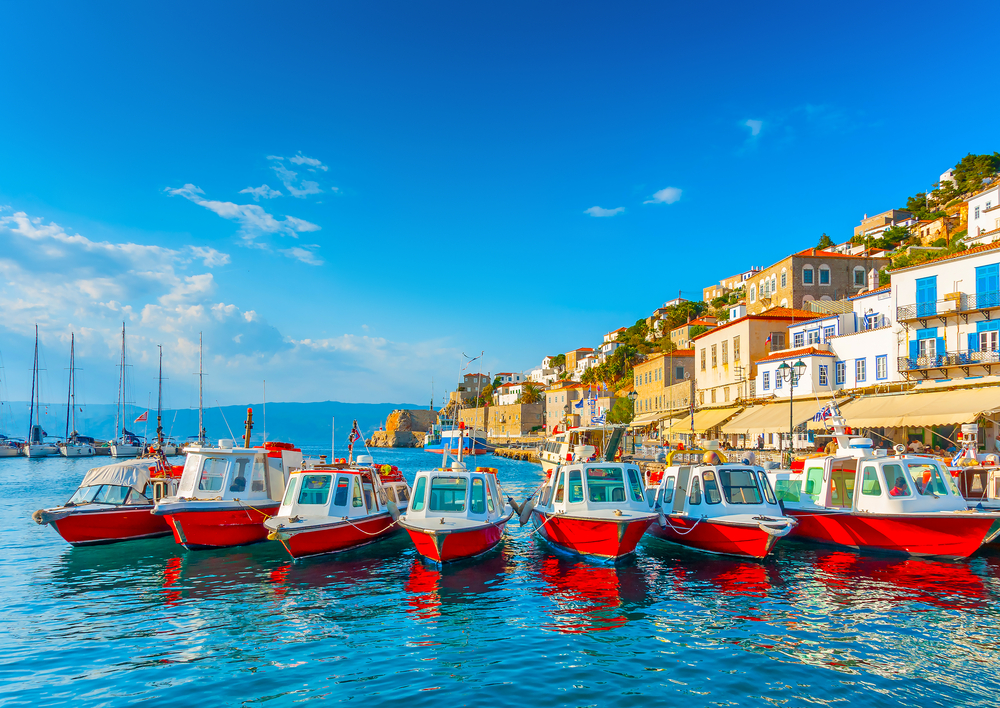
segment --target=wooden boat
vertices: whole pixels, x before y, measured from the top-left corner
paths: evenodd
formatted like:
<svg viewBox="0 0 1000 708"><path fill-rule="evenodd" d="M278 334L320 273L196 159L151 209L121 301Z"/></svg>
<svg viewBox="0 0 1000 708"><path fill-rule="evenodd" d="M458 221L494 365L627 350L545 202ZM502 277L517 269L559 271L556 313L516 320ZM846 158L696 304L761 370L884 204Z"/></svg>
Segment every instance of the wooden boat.
<svg viewBox="0 0 1000 708"><path fill-rule="evenodd" d="M514 515L514 510L504 499L495 468L477 467L470 471L459 458L449 466L417 473L410 508L399 518L399 524L408 532L419 554L432 562L442 563L470 558L487 553L500 543L506 525Z"/></svg>
<svg viewBox="0 0 1000 708"><path fill-rule="evenodd" d="M152 514L155 501L176 491L180 476L180 468L167 465L162 457L133 460L91 469L85 475L79 487L69 501L59 507L37 510L32 518L41 525L51 525L66 541L75 546L104 544L135 539L169 535L171 529L163 518Z"/></svg>
<svg viewBox="0 0 1000 708"><path fill-rule="evenodd" d="M556 469L542 486L535 504L535 497L529 498L522 509L521 518L524 523L529 517L536 533L558 549L598 559L616 559L634 552L639 540L657 517L645 500L641 474L637 465L604 461L589 463L572 463Z"/></svg>
<svg viewBox="0 0 1000 708"><path fill-rule="evenodd" d="M371 456L359 455L353 465L344 460L333 463L309 466L290 475L286 492L277 515L264 521L268 539L280 541L293 558L345 551L377 541L399 530L396 521L400 509L405 509L409 502L409 487L397 468L387 465L374 465Z"/></svg>
<svg viewBox="0 0 1000 708"><path fill-rule="evenodd" d="M970 510L947 467L933 458L906 454L903 445L897 445L895 456L883 450L873 451L871 439L849 437L842 417L836 416L833 421L837 450L832 454L808 457L792 470L769 471L769 476L787 514L799 522L789 536L818 543L886 553L959 559L967 557L1000 534L1000 513Z"/></svg>
<svg viewBox="0 0 1000 708"><path fill-rule="evenodd" d="M788 534L796 522L785 515L778 503L764 470L750 464L728 464L722 453L712 449L704 451L670 452L663 470L650 474L647 481L647 493L650 503L659 514L658 521L650 526L648 533L675 543L711 553L758 558L764 558L778 539Z"/></svg>
<svg viewBox="0 0 1000 708"><path fill-rule="evenodd" d="M269 531L262 525L265 519L278 513L289 476L302 468L302 451L287 443L269 442L260 448L240 447L233 447L233 440L219 440L219 447L193 446L186 448L187 457L176 494L159 500L152 513L166 519L177 541L189 550L244 545L265 540Z"/></svg>

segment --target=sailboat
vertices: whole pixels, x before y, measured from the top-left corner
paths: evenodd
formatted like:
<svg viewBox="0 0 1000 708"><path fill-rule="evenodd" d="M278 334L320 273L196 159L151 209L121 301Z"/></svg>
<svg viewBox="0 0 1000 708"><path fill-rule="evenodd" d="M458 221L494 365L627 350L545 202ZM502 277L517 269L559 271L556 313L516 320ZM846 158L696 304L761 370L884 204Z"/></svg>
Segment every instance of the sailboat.
<svg viewBox="0 0 1000 708"><path fill-rule="evenodd" d="M76 428L75 414L76 410L75 397L75 334L71 332L71 344L68 391L65 442L59 445L59 450L63 457L78 457L93 456L97 453L91 439L79 437Z"/></svg>
<svg viewBox="0 0 1000 708"><path fill-rule="evenodd" d="M31 409L29 415L29 431L28 440L23 447L24 455L30 457L44 457L59 454L59 448L53 444L44 443L45 432L42 428L39 421L40 407L40 386L38 362L38 328L36 324L35 329L35 342L31 404Z"/></svg>
<svg viewBox="0 0 1000 708"><path fill-rule="evenodd" d="M127 404L127 389L125 324L123 321L122 332L122 343L118 399L116 406L115 438L111 444L111 454L115 457L137 457L143 450L144 446L142 440L125 428Z"/></svg>
<svg viewBox="0 0 1000 708"><path fill-rule="evenodd" d="M163 435L162 420L162 345L158 345L159 353L158 388L157 420L156 437L154 447L162 452L166 456L173 456L177 455L177 445L172 441L166 441Z"/></svg>
<svg viewBox="0 0 1000 708"><path fill-rule="evenodd" d="M11 438L4 434L0 434L0 458L9 457L16 457L21 455L22 441ZM9 417L10 413L10 407L9 403L4 407L0 407L0 415L6 412ZM0 394L4 388L0 385ZM3 401L0 401L0 406L4 406ZM2 366L0 366L0 371L2 371Z"/></svg>

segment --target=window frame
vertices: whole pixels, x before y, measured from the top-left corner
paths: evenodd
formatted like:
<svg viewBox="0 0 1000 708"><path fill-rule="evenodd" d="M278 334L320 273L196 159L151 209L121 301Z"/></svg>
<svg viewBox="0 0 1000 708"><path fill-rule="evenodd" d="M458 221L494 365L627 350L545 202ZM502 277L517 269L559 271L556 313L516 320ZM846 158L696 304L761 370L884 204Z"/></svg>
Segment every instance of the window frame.
<svg viewBox="0 0 1000 708"><path fill-rule="evenodd" d="M809 265L803 265L801 276L802 285L807 286L813 286L815 283L815 275L813 266Z"/></svg>
<svg viewBox="0 0 1000 708"><path fill-rule="evenodd" d="M875 356L876 362L876 369L875 376L876 380L888 380L888 356L884 354Z"/></svg>

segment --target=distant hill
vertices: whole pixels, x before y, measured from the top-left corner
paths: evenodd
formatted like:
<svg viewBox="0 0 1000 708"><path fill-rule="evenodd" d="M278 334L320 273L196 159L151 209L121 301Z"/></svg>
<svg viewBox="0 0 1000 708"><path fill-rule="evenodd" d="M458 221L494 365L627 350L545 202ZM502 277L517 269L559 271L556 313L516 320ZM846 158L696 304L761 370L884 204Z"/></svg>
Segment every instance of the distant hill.
<svg viewBox="0 0 1000 708"><path fill-rule="evenodd" d="M259 444L263 439L265 423L267 440L280 440L301 444L328 444L331 438L331 419L336 418L337 446L345 445L353 419L357 419L361 431L367 438L384 423L387 417L394 409L417 409L423 406L401 403L382 403L370 404L327 401L312 403L267 403L266 421L260 404L250 406L254 411L253 441ZM209 440L243 436L247 405L205 408L205 425ZM115 406L108 404L91 404L77 412L77 427L80 433L102 439L114 437ZM198 410L194 409L172 409L163 411L164 434L181 440L197 435ZM0 408L0 433L14 437L26 437L28 429L28 402L4 402ZM48 435L62 437L65 431L65 405L42 406L41 422ZM128 423L126 427L135 433L153 435L156 427L154 408L147 423ZM129 415L133 420L143 412L143 408L129 406ZM226 421L233 431L231 436Z"/></svg>

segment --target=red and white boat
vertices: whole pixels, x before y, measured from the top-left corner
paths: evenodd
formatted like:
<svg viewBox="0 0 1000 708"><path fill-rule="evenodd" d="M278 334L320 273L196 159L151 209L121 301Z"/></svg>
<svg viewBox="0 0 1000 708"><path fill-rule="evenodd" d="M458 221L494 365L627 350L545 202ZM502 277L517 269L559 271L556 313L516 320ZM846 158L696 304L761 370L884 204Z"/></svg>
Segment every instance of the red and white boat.
<svg viewBox="0 0 1000 708"><path fill-rule="evenodd" d="M359 454L353 466L344 461L307 467L290 475L284 499L276 515L264 522L270 540L279 540L294 558L345 551L377 541L399 530L396 521L400 509L405 509L409 502L409 488L398 468L387 465L374 465L371 456Z"/></svg>
<svg viewBox="0 0 1000 708"><path fill-rule="evenodd" d="M585 556L603 559L615 559L633 553L640 539L657 517L645 500L641 473L635 464L601 461L590 463L573 463L555 469L538 493L537 502L534 496L526 501L521 513L522 524L530 518L536 532L556 548Z"/></svg>
<svg viewBox="0 0 1000 708"><path fill-rule="evenodd" d="M799 522L789 536L818 543L895 554L959 559L967 557L1000 534L1000 514L970 510L948 469L939 461L925 456L907 455L900 444L892 457L882 450L872 451L871 439L849 437L843 419L838 416L832 421L838 446L836 453L807 458L792 469L769 472L778 498L783 504L787 514Z"/></svg>
<svg viewBox="0 0 1000 708"><path fill-rule="evenodd" d="M778 539L788 534L797 522L785 515L778 503L764 470L751 464L729 464L717 449L703 451L670 452L663 471L650 473L647 490L650 503L659 514L658 521L650 526L648 533L675 543L711 553L758 558L765 557Z"/></svg>
<svg viewBox="0 0 1000 708"><path fill-rule="evenodd" d="M267 442L263 448L233 447L233 440L220 440L218 447L193 446L185 449L187 457L176 494L159 500L152 513L164 518L172 530L176 541L189 550L243 545L265 540L269 531L262 525L265 519L278 513L289 475L302 469L302 451L287 443Z"/></svg>
<svg viewBox="0 0 1000 708"><path fill-rule="evenodd" d="M399 523L409 534L419 554L432 562L443 563L479 556L491 550L499 544L506 526L515 512L506 501L495 468L477 467L470 472L460 458L447 467L417 472L410 508L399 518Z"/></svg>
<svg viewBox="0 0 1000 708"><path fill-rule="evenodd" d="M180 467L171 467L162 457L138 459L91 469L85 475L79 487L69 501L59 507L37 510L32 518L41 525L51 525L66 541L75 546L104 544L136 539L168 535L171 529L163 518L152 514L155 501L176 491L180 476Z"/></svg>

